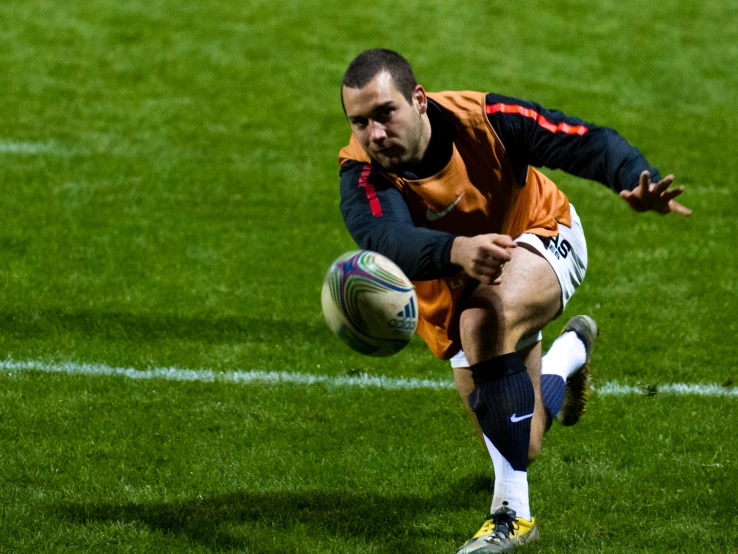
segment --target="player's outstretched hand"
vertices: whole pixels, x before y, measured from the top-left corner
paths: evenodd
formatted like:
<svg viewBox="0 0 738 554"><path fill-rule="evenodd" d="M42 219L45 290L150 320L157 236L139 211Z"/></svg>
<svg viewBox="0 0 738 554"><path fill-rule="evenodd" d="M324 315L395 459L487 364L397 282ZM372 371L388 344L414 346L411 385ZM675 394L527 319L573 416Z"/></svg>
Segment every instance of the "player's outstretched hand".
<svg viewBox="0 0 738 554"><path fill-rule="evenodd" d="M510 236L494 234L485 234L471 237L456 237L451 248L451 262L463 268L468 275L484 284L500 284L502 271L505 263L511 259L510 250L517 246Z"/></svg>
<svg viewBox="0 0 738 554"><path fill-rule="evenodd" d="M639 185L632 191L622 190L619 195L629 204L632 209L639 212L652 210L664 214L675 212L687 216L691 215L692 211L674 200L678 196L684 191L684 186L680 186L675 188L669 188L672 184L674 180L674 175L669 175L659 182L655 184L650 182L650 173L644 170L639 177Z"/></svg>

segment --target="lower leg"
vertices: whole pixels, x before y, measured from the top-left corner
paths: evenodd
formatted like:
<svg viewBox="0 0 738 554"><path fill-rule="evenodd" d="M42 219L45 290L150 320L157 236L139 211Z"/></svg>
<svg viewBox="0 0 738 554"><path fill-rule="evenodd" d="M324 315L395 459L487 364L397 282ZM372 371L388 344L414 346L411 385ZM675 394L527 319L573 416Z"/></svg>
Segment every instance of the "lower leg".
<svg viewBox="0 0 738 554"><path fill-rule="evenodd" d="M506 500L519 517L530 520L530 512L526 472L531 442L531 429L535 432L534 455L540 448L542 404L538 391L540 386L540 348L537 344L524 356L528 359L529 368L515 349L520 339L541 328L553 318L560 308L560 287L554 271L544 258L523 248L517 248L506 266L500 285L477 287L461 313L459 324L462 345L469 361L474 387L468 398L469 407L475 414L493 462L495 474L495 491L492 508L493 513Z"/></svg>
<svg viewBox="0 0 738 554"><path fill-rule="evenodd" d="M528 456L532 423L535 405L535 394L531 380L521 359L517 353L511 353L477 363L470 367L475 386L468 399L470 408L475 414L493 463L495 475L494 494L491 509L493 513L506 502L521 518L530 519L527 477Z"/></svg>
<svg viewBox="0 0 738 554"><path fill-rule="evenodd" d="M529 464L541 451L544 432L546 428L546 413L540 387L541 379L541 342L537 343L523 349L518 352L526 368L534 389L535 401L534 415L531 422L531 430L528 455ZM466 367L453 368L453 374L456 387L467 413L482 444L488 450L483 433L475 413L470 407L468 398L475 386L470 369Z"/></svg>
<svg viewBox="0 0 738 554"><path fill-rule="evenodd" d="M475 413L470 409L468 398L474 388L474 384L471 372L468 367L461 367L457 368L453 368L453 374L456 387L458 393L466 410L470 420L482 444L486 449L483 433L478 421Z"/></svg>
<svg viewBox="0 0 738 554"><path fill-rule="evenodd" d="M528 456L529 463L533 461L540 453L542 447L543 437L546 427L546 412L541 393L541 359L542 347L540 341L519 353L525 365L534 390L535 400L535 404L534 415L531 422L531 429Z"/></svg>
<svg viewBox="0 0 738 554"><path fill-rule="evenodd" d="M575 332L569 331L564 333L556 339L542 360L542 392L548 420L548 427L558 413L563 401L566 387L566 379L584 364L587 357L585 345Z"/></svg>

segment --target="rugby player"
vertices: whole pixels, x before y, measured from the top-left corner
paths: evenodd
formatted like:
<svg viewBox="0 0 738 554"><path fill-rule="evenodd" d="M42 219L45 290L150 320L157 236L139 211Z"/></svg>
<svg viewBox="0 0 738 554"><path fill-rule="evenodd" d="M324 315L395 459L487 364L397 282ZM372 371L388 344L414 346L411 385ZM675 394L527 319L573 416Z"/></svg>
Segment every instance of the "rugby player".
<svg viewBox="0 0 738 554"><path fill-rule="evenodd" d="M611 128L597 126L529 101L493 93L465 91L426 92L417 81L407 60L392 50L376 49L363 52L348 65L341 86L342 105L352 131L350 142L339 153L341 210L348 231L360 247L378 252L393 260L415 284L419 307L418 333L437 357L451 361L457 389L492 459L495 476L491 513L480 530L458 550L459 554L505 552L538 539L539 533L529 505L527 466L540 450L543 436L554 418L566 425L575 424L585 409L589 391L589 360L599 328L591 317L580 315L571 319L543 358L540 329L559 316L586 273L587 249L580 219L564 193L535 167L545 166L605 184L636 210L690 215L691 211L676 201L684 187L672 187L674 176L663 177L636 149Z"/></svg>

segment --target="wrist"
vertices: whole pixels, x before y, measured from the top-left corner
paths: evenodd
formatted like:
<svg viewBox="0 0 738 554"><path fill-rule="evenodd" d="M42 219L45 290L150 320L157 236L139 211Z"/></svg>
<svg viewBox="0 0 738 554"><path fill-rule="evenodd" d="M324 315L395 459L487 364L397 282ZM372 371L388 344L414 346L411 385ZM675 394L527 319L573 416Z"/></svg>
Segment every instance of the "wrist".
<svg viewBox="0 0 738 554"><path fill-rule="evenodd" d="M458 236L453 239L450 251L450 262L457 266L463 266L462 261L462 252L464 248L464 243L469 239L466 237Z"/></svg>

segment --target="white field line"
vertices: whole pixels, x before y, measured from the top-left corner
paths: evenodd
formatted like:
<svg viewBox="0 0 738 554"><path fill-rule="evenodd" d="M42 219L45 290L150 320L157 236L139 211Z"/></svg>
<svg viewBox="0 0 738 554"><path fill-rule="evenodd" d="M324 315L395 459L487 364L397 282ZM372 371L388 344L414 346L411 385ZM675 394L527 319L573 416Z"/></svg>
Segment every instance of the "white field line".
<svg viewBox="0 0 738 554"><path fill-rule="evenodd" d="M49 142L13 142L0 140L0 153L19 154L54 153L59 149L53 141Z"/></svg>
<svg viewBox="0 0 738 554"><path fill-rule="evenodd" d="M59 156L66 156L78 153L76 149L70 148L63 145L54 140L44 142L16 141L0 140L0 154L33 155L43 154Z"/></svg>
<svg viewBox="0 0 738 554"><path fill-rule="evenodd" d="M695 384L685 383L661 383L656 386L655 394L667 394L683 396L687 395L706 396L714 396L738 397L738 388L730 387L725 387L721 385L712 383ZM603 395L616 395L639 394L643 395L648 394L645 388L646 387L627 385L612 381L614 382L604 382L596 388L596 393Z"/></svg>
<svg viewBox="0 0 738 554"><path fill-rule="evenodd" d="M141 380L157 380L203 382L225 382L241 384L261 383L309 385L320 384L341 388L374 388L390 390L454 390L454 382L447 380L408 378L396 378L379 375L336 376L301 373L257 370L215 371L208 369L185 369L173 367L160 367L143 370L128 368L113 367L103 364L91 364L72 362L50 362L35 360L18 361L10 358L0 361L0 372L11 375L12 373L33 371L57 374L99 376L115 376ZM715 384L662 383L657 386L657 395L690 395L716 397L738 397L738 388L730 388ZM603 382L596 387L595 392L600 395L645 395L644 388L640 386L628 385L613 381Z"/></svg>
<svg viewBox="0 0 738 554"><path fill-rule="evenodd" d="M48 362L32 360L17 361L10 358L0 361L0 372L12 372L35 371L76 375L105 376L122 376L130 379L209 382L229 382L242 384L257 383L288 383L302 385L322 384L339 387L378 388L394 390L433 389L451 389L455 386L449 381L409 378L394 378L378 375L337 376L302 373L257 370L215 371L208 369L185 369L173 367L160 367L144 370L112 367L102 364L91 364L71 362Z"/></svg>

